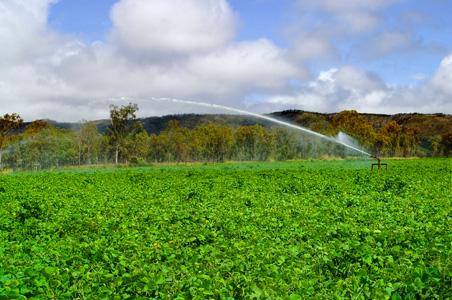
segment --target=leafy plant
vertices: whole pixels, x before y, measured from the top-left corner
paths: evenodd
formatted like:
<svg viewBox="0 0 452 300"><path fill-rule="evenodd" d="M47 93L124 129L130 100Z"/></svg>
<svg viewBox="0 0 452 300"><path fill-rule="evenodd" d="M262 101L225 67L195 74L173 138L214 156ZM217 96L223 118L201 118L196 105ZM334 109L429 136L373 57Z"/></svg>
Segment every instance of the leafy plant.
<svg viewBox="0 0 452 300"><path fill-rule="evenodd" d="M390 172L380 174L370 172L367 162L353 161L265 163L110 169L23 173L0 177L0 299L52 298L165 299L446 299L452 295L451 200L451 161L447 159L390 161Z"/></svg>

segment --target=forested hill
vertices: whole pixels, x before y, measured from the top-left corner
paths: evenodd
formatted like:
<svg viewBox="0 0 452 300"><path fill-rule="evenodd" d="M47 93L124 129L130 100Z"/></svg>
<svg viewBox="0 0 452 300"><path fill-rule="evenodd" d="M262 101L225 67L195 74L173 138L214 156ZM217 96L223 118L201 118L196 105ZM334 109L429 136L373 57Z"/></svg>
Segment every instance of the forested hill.
<svg viewBox="0 0 452 300"><path fill-rule="evenodd" d="M415 113L390 115L382 114L372 114L360 113L359 115L372 125L376 130L380 129L390 121L394 121L402 127L416 128L420 137L427 138L431 138L444 135L448 133L452 133L452 115L439 113L435 114L423 114ZM192 128L207 123L212 123L234 127L259 124L267 127L274 126L270 122L247 116L220 114L181 114L179 115L170 115L159 117L150 117L141 119L146 130L150 133L159 133L165 129L170 121L174 120L178 121L181 127ZM333 119L340 113L320 113L297 110L286 110L288 111L275 112L268 115L315 130L326 134L333 125ZM75 123L65 123L49 121L57 127L66 129L75 128L79 128L79 124ZM104 133L109 125L109 120L96 120L100 132ZM24 127L28 124L27 122Z"/></svg>
<svg viewBox="0 0 452 300"><path fill-rule="evenodd" d="M253 125L259 124L268 127L273 125L269 122L246 116L221 114L180 114L176 115L168 115L160 117L153 117L141 118L140 120L149 134L159 134L168 127L169 121L177 121L181 127L191 129L203 124L210 123L229 126L233 127ZM51 120L43 120L57 127L63 129L79 129L81 124L79 123L58 122ZM96 120L95 122L100 133L104 134L110 124L110 120ZM23 131L32 122L25 122L19 131Z"/></svg>
<svg viewBox="0 0 452 300"><path fill-rule="evenodd" d="M414 139L417 145L428 153L435 153L442 147L445 153L452 152L452 115L439 113L435 114L424 114L414 113L389 115L381 114L371 114L351 112L329 113L320 113L297 110L288 110L270 114L270 116L302 126L327 135L335 135L340 130L352 135L362 143L367 139L372 140L371 144L382 143L385 137L399 135L400 139L408 137ZM276 126L273 123L247 116L229 115L202 115L188 114L186 115L175 115L146 118L142 120L147 131L151 133L159 133L167 127L168 123L172 120L178 121L181 127L193 128L202 124L211 122L217 124L237 127L242 126L259 124L268 127ZM106 129L104 124L100 129Z"/></svg>
<svg viewBox="0 0 452 300"><path fill-rule="evenodd" d="M389 121L394 121L403 128L415 128L420 138L428 138L426 139L442 136L449 133L452 133L452 115L439 113L435 114L425 114L413 113L389 115L383 114L373 114L359 113L359 115L372 125L373 128L377 131L384 127ZM290 120L295 123L318 131L328 132L328 128L332 126L335 118L342 113L333 113L327 114L294 110L290 110L288 111L276 112L272 114L274 117Z"/></svg>
<svg viewBox="0 0 452 300"><path fill-rule="evenodd" d="M342 131L350 135L369 148L377 148L382 149L386 148L386 152L395 155L409 156L414 155L449 155L452 151L452 115L439 113L435 114L423 114L415 113L390 115L380 114L361 114L354 111L346 111L328 114L294 110L274 112L270 116L297 124L329 136L333 136ZM145 128L149 133L159 133L166 128L170 121L176 120L181 127L194 128L207 122L234 127L259 124L268 127L273 127L275 124L262 120L246 116L228 115L197 115L189 114L147 118L142 120ZM105 124L102 129L106 129Z"/></svg>
<svg viewBox="0 0 452 300"><path fill-rule="evenodd" d="M347 133L369 148L383 148L392 149L392 155L415 155L416 152L404 153L406 149L416 148L426 155L443 154L447 155L452 152L452 115L442 114L420 114L416 113L388 115L380 114L362 114L355 111L347 111L326 114L296 110L289 110L269 114L279 119L288 121L330 136L334 136L340 131ZM140 119L148 133L158 135L166 129L171 121L176 121L180 127L192 129L205 124L212 123L217 125L236 128L238 127L258 124L267 128L274 127L273 123L251 117L239 115L215 114L183 114L179 115L171 115L160 117L152 117ZM81 124L71 123L60 123L49 121L57 127L68 129L78 129ZM105 133L110 123L110 120L100 120L95 122L100 133ZM24 124L24 128L29 124Z"/></svg>

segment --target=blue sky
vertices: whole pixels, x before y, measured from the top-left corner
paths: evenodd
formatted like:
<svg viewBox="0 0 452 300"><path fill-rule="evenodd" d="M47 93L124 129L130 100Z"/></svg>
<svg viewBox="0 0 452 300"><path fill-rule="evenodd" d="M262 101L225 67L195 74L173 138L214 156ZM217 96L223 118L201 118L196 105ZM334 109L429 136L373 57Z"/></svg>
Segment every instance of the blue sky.
<svg viewBox="0 0 452 300"><path fill-rule="evenodd" d="M382 26L369 34L359 35L336 42L337 48L341 49L340 58L334 62L321 60L310 62L311 69L316 72L332 65L339 67L345 64L353 64L380 75L390 84L399 85L411 85L416 83L416 78L422 75L426 77L431 76L438 66L441 60L452 48L452 2L448 0L435 0L431 1L399 1L383 11L383 19ZM286 37L285 30L297 20L297 3L293 0L229 0L230 5L239 16L238 32L236 37L239 41L263 38L269 38L281 47L290 46L290 37ZM49 21L52 27L58 31L77 35L86 42L105 40L111 30L110 9L118 1L114 0L61 0L50 8ZM369 37L378 32L387 32L385 31L398 30L413 36L414 49L407 49L380 57L363 57L360 46L369 41ZM312 14L320 19L326 16L316 12Z"/></svg>
<svg viewBox="0 0 452 300"><path fill-rule="evenodd" d="M155 97L176 97L215 103L264 112L286 109L298 109L327 112L349 109L379 113L416 112L452 112L452 17L452 0L201 0L33 0L3 0L0 4L0 43L8 45L0 50L0 103L5 111L18 111L28 118L44 117L66 120L104 117L109 112L104 108L118 99L136 100L146 115L199 111L188 107L156 106L144 99Z"/></svg>
<svg viewBox="0 0 452 300"><path fill-rule="evenodd" d="M61 0L50 8L50 12L49 21L52 27L59 31L78 34L87 41L92 41L105 39L111 27L111 23L109 15L111 8L118 0ZM268 37L283 45L286 42L280 37L287 18L290 16L290 9L293 5L293 0L234 0L229 2L234 10L239 14L240 20L240 30L237 38L241 40L254 39L262 37Z"/></svg>
<svg viewBox="0 0 452 300"><path fill-rule="evenodd" d="M109 16L110 9L116 1L110 0L98 0L94 1L90 0L63 0L50 7L49 24L57 31L80 35L85 41L104 40L111 27L111 22Z"/></svg>

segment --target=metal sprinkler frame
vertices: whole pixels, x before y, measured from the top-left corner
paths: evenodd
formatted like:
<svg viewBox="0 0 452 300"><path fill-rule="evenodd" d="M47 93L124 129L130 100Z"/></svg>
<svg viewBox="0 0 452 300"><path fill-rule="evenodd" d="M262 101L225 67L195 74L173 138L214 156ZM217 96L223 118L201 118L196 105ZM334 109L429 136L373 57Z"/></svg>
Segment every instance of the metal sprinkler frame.
<svg viewBox="0 0 452 300"><path fill-rule="evenodd" d="M381 163L381 159L375 155L370 157L378 161L376 162L378 163L373 163L371 166L371 171L373 171L374 167L377 167L379 174L381 171L383 166L385 167L385 171L389 170L388 169L388 164L386 163Z"/></svg>

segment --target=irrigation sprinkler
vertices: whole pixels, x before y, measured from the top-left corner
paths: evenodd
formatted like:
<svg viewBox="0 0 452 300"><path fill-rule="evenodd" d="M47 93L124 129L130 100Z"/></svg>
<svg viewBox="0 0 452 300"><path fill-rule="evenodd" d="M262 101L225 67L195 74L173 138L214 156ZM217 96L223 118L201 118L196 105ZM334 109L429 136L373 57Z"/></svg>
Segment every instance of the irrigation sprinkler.
<svg viewBox="0 0 452 300"><path fill-rule="evenodd" d="M381 171L383 166L385 167L385 171L387 171L388 167L387 163L381 163L381 159L375 155L370 157L378 161L376 162L378 163L374 163L371 165L371 169L373 172L374 167L377 167L379 174Z"/></svg>

